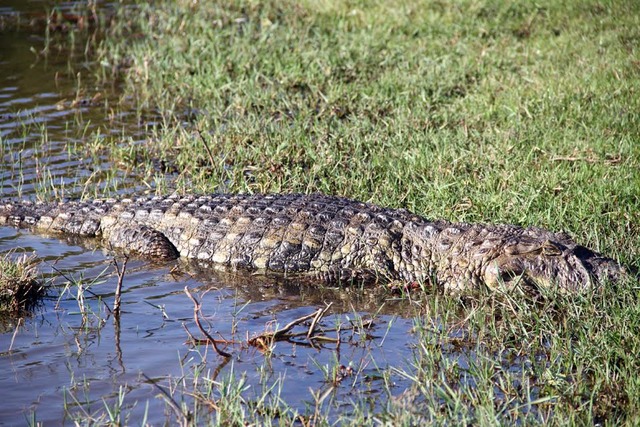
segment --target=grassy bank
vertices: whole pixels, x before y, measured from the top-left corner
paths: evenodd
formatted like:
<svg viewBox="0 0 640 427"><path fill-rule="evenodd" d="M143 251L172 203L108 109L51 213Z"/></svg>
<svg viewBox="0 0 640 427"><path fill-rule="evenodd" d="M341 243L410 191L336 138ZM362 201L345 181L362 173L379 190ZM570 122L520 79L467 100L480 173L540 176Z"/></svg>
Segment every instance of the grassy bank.
<svg viewBox="0 0 640 427"><path fill-rule="evenodd" d="M125 80L123 99L135 102L141 111L158 110L163 120L144 145L115 147L113 156L154 169L159 161L177 172L176 180L158 186L201 191L320 191L413 210L427 216L454 220L507 222L568 231L586 245L617 258L630 267L640 265L640 7L630 2L526 2L470 1L448 2L407 0L391 2L354 1L342 2L162 2L123 11L99 49L100 76ZM367 414L365 405L355 401L349 420L355 424L386 422L413 424L426 421L475 423L636 424L639 405L640 306L637 288L627 287L593 295L573 296L552 295L535 302L525 295L478 296L426 300L416 314L415 359L409 368L400 362L394 373L412 379L414 387L399 394L391 387L378 393L390 401L382 414ZM219 421L233 423L279 415L280 421L326 423L321 409L300 418L278 399L268 408L252 409L268 399L247 400L242 383L238 380L206 383Z"/></svg>
<svg viewBox="0 0 640 427"><path fill-rule="evenodd" d="M414 210L429 216L471 221L499 221L569 230L589 245L633 263L638 257L640 160L640 67L638 63L639 17L627 2L518 3L504 6L501 2L326 2L237 2L229 6L205 3L173 2L125 12L101 50L102 74L126 79L126 98L134 98L140 107L159 110L165 119L146 147L137 147L148 158L161 159L181 172L176 187L209 191L321 191Z"/></svg>

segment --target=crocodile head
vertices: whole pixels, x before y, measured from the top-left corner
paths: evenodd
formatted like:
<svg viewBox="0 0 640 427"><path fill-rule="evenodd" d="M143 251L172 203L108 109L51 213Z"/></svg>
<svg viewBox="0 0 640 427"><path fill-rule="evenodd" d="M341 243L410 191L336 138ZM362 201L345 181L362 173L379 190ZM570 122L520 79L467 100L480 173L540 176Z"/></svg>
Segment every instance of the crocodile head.
<svg viewBox="0 0 640 427"><path fill-rule="evenodd" d="M626 275L625 271L615 260L604 257L589 249L574 243L567 245L552 240L522 239L504 246L500 254L490 261L484 270L483 278L487 285L493 286L501 282L510 282L517 280L543 287L549 287L556 286L567 291L578 291L606 283L616 282Z"/></svg>

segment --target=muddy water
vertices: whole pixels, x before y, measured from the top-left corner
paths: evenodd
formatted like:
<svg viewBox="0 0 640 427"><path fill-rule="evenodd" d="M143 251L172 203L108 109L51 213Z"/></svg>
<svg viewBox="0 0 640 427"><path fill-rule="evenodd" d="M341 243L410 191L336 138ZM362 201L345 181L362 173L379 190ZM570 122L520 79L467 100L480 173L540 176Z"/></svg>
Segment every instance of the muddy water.
<svg viewBox="0 0 640 427"><path fill-rule="evenodd" d="M323 393L332 387L323 370L345 365L354 369L329 395L323 404L334 416L349 408L347 401L369 400L371 410L381 409L387 399L383 378L390 365L405 367L412 356L411 303L387 301L368 291L321 289L267 279L205 271L180 261L159 265L136 259L129 262L124 282L122 314L117 320L108 311L117 281L111 254L86 242L41 236L0 226L0 253L36 254L50 290L42 306L22 322L6 321L0 325L0 390L4 390L0 410L0 424L21 424L32 418L47 425L72 424L75 418L105 420L106 406L115 407L119 393L124 395L121 411L134 426L144 418L154 426L175 418L149 379L166 389L175 388L175 379L190 377L196 368L202 368L211 380L246 377L246 400L260 398L263 385L281 384L281 398L300 412L313 413L313 393ZM93 34L73 26L46 30L45 2L4 1L0 7L2 22L0 33L0 190L2 197L31 198L64 187L66 197L82 196L85 184L111 167L108 156L87 149L96 138L118 137L132 144L145 139L154 123L152 114L142 120L134 108L121 102L117 85L98 86L93 78L98 66L85 51L86 39ZM304 339L276 344L270 357L245 344L247 338L311 313L329 303L333 305L320 325L333 338L335 323L343 323L342 344L328 343L313 349ZM226 361L208 349L188 345L185 325L195 336L200 336L193 322L193 304L182 290L187 287L203 301L203 314L216 336L241 343L225 348L233 356ZM131 170L121 170L111 177L100 176L101 191L131 194L149 189ZM360 317L375 319L366 336L347 331L351 321ZM401 376L390 374L393 394L401 394L409 384ZM177 388L175 400L193 403L188 379L186 389ZM75 14L74 2L59 5L61 12ZM99 7L108 10L112 5L100 3Z"/></svg>

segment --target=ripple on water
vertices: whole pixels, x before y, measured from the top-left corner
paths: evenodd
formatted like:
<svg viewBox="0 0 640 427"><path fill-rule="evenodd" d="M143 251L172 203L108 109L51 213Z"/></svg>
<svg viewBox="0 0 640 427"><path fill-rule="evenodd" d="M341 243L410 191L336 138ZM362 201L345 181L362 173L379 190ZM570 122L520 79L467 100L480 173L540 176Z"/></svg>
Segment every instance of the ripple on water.
<svg viewBox="0 0 640 427"><path fill-rule="evenodd" d="M107 135L120 136L123 144L130 144L130 138L146 140L150 123L140 123L138 111L121 100L117 83L106 87L94 82L93 63L84 55L86 34L78 30L74 36L76 48L69 51L70 38L62 37L56 42L55 30L50 37L54 44L46 57L42 54L49 2L44 1L2 2L8 5L1 11L0 42L0 166L0 196L33 197L34 193L44 187L67 185L66 194L70 196L82 194L87 176L91 176L99 166L108 171L112 166L108 153L97 153L94 158L86 160L87 151L85 145ZM115 188L132 191L148 189L134 169L125 171L113 179ZM56 4L56 11L73 15L78 5L86 6L86 2L65 2ZM121 2L115 3L99 2L98 6L105 10L122 6ZM11 25L11 20L17 21L20 13L20 26ZM94 184L100 187L109 187L108 183ZM104 107L106 101L110 107L108 113Z"/></svg>

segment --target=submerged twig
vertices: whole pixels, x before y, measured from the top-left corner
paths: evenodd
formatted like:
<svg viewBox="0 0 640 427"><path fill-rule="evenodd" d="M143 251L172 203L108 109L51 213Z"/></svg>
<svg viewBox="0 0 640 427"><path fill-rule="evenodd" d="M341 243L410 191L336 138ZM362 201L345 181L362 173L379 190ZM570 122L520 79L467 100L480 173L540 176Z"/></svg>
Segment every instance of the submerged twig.
<svg viewBox="0 0 640 427"><path fill-rule="evenodd" d="M118 362L121 367L123 374L125 371L125 367L123 361L122 351L121 346L121 329L119 311L114 314L113 320L114 322L114 331L115 345L116 357Z"/></svg>
<svg viewBox="0 0 640 427"><path fill-rule="evenodd" d="M200 322L199 315L201 309L201 305L199 301L190 293L189 289L185 285L184 291L194 304L194 320L196 324L202 333L207 339L209 343L213 346L214 350L220 355L227 358L231 357L231 354L227 353L224 351L218 348L216 341L202 326Z"/></svg>

